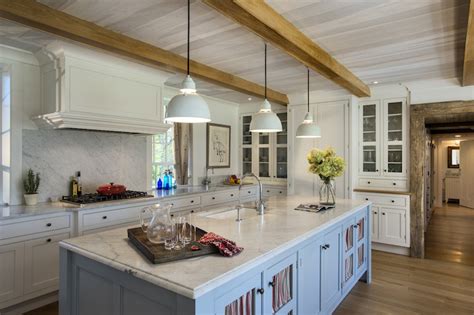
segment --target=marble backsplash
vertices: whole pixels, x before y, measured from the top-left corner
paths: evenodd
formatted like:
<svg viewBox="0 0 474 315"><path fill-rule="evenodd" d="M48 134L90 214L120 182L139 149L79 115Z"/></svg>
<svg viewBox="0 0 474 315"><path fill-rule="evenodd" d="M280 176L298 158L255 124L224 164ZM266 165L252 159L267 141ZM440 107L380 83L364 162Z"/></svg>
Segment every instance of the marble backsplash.
<svg viewBox="0 0 474 315"><path fill-rule="evenodd" d="M75 130L23 130L23 156L22 165L25 173L30 168L41 174L41 184L39 190L39 201L46 201L68 195L70 179L77 171L81 171L81 177L84 193L94 192L100 184L111 182L125 184L129 190L146 190L146 151L146 136L102 132Z"/></svg>

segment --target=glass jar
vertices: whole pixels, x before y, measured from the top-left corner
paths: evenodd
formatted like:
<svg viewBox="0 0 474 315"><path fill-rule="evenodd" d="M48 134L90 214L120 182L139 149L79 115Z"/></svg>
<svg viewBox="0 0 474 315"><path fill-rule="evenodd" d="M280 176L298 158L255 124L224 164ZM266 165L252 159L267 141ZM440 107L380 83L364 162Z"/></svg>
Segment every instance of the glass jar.
<svg viewBox="0 0 474 315"><path fill-rule="evenodd" d="M320 204L323 205L335 205L336 192L335 185L335 180L331 178L327 179L321 179L320 187L319 192Z"/></svg>

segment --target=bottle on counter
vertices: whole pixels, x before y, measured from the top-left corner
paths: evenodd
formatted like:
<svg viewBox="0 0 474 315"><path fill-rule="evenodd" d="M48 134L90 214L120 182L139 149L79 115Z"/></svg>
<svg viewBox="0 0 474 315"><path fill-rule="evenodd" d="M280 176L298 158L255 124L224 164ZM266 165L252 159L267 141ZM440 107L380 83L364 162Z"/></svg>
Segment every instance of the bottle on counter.
<svg viewBox="0 0 474 315"><path fill-rule="evenodd" d="M76 178L77 184L77 196L80 197L82 196L82 187L81 176L81 172L79 171L78 170Z"/></svg>
<svg viewBox="0 0 474 315"><path fill-rule="evenodd" d="M169 172L169 181L170 189L171 189L175 188L175 180L173 176L173 172L171 170L167 171Z"/></svg>
<svg viewBox="0 0 474 315"><path fill-rule="evenodd" d="M163 185L163 189L168 190L170 189L170 186L168 170L167 169L164 173Z"/></svg>
<svg viewBox="0 0 474 315"><path fill-rule="evenodd" d="M78 196L78 184L77 180L75 176L73 176L71 177L70 186L70 197L75 198L79 197Z"/></svg>
<svg viewBox="0 0 474 315"><path fill-rule="evenodd" d="M163 188L163 183L161 179L161 177L159 177L159 178L156 185L157 190L162 190Z"/></svg>

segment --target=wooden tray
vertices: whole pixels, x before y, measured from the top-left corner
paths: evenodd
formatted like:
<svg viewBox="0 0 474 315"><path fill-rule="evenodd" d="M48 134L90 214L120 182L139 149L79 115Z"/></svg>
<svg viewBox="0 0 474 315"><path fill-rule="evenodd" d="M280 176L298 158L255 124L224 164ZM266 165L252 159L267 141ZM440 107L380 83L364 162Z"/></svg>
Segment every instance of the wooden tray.
<svg viewBox="0 0 474 315"><path fill-rule="evenodd" d="M164 248L164 244L153 244L148 240L146 235L140 227L136 228L132 228L127 230L128 237L132 244L153 264L157 264L174 261L196 257L218 253L218 249L212 246L203 245L197 242L192 242L180 250L167 250ZM207 232L196 227L196 239L200 239ZM193 251L189 248L193 245L199 246L201 249L197 251Z"/></svg>

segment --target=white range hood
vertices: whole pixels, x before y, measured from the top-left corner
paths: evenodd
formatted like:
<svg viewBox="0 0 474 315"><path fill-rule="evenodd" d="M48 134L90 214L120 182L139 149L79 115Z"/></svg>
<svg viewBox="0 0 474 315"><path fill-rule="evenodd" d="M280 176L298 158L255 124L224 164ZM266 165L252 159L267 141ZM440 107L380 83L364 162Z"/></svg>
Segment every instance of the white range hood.
<svg viewBox="0 0 474 315"><path fill-rule="evenodd" d="M155 134L166 131L171 125L164 123L164 109L162 103L162 95L164 83L172 74L139 64L131 62L89 49L63 42L53 42L36 55L41 64L41 110L43 114L32 118L40 128L67 129L81 129L146 134Z"/></svg>

